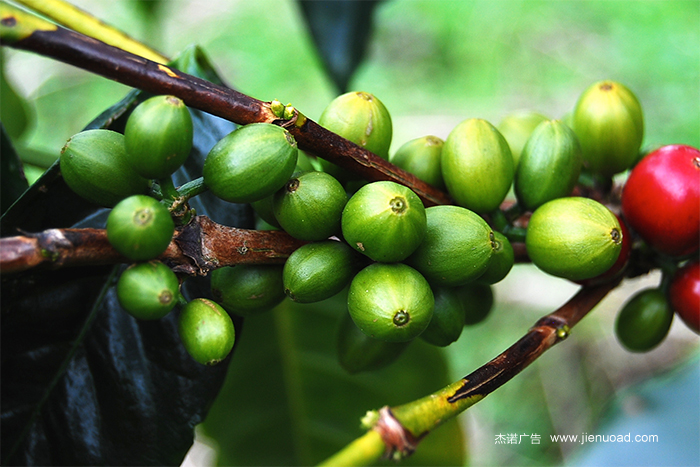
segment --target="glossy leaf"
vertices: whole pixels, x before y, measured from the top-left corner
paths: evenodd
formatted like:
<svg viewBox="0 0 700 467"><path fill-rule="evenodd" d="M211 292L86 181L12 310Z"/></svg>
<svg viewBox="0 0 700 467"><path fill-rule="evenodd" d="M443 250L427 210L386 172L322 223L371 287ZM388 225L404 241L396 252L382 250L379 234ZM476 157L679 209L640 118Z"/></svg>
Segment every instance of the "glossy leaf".
<svg viewBox="0 0 700 467"><path fill-rule="evenodd" d="M177 335L177 310L161 320L151 322L137 321L119 307L110 267L84 267L55 271L31 272L2 278L2 464L73 465L175 465L181 462L193 441L193 426L202 420L222 384L228 361L211 368L198 364L186 352ZM2 235L15 235L18 228L29 232L58 227L104 227L108 210L90 204L69 191L55 163L2 218ZM200 176L203 160L214 143L235 128L233 124L197 111L192 111L195 128L194 146L187 163L173 175L176 186ZM248 207L223 202L205 194L191 201L197 212L227 225L250 227L253 220ZM106 127L121 131L130 110L147 96L135 90L91 123L87 128ZM208 295L209 287L206 278L193 278L185 282L182 293L189 299ZM204 63L196 59L198 49L189 49L187 53L188 72L212 79L213 69L197 68Z"/></svg>
<svg viewBox="0 0 700 467"><path fill-rule="evenodd" d="M0 123L0 186L1 190L0 197L0 212L4 213L21 194L29 187L22 168L22 164L2 123Z"/></svg>
<svg viewBox="0 0 700 467"><path fill-rule="evenodd" d="M302 305L287 300L270 312L248 318L225 384L202 427L206 436L213 438L219 446L218 465L312 465L325 459L362 434L360 420L367 410L377 409L384 405L398 405L426 395L448 383L447 369L441 350L417 340L411 343L398 360L382 370L350 375L339 365L337 357L337 335L343 314L348 312L345 305L347 291L343 291L331 299L318 303ZM463 465L465 455L461 429L454 419L423 440L414 455L406 460L405 465Z"/></svg>

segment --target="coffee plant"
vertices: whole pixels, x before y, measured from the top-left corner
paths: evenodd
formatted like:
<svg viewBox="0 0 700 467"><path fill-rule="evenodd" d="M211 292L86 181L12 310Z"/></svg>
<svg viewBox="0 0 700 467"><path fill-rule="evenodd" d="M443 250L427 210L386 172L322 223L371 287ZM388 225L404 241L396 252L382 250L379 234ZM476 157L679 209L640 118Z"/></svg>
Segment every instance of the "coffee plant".
<svg viewBox="0 0 700 467"><path fill-rule="evenodd" d="M255 99L226 84L199 48L189 48L171 60L62 2L17 1L29 10L0 2L0 39L4 47L36 53L134 88L75 135L67 135L57 160L30 186L21 185L21 163L6 131L17 123L3 120L3 194L0 263L2 270L2 464L180 464L192 443L196 424L216 438L215 416L241 428L239 444L247 442L244 428L269 418L267 407L252 408L253 418L221 412L218 395L233 362L254 366L256 391L273 401L294 376L238 347L272 314L277 328L254 346L264 347L298 339L288 314L298 312L333 324L310 338L335 352L318 361L319 368L347 382L348 388L296 385L313 398L334 397L336 409L352 397L354 381L381 387L382 379L358 379L387 370L409 356L419 376L445 365L433 357L494 313L494 286L528 263L542 273L581 286L567 302L534 322L514 344L457 382L427 376L394 384L394 397L383 406L368 406L350 422L362 426L353 442L332 425L313 428L331 433L317 447L270 435L270 451L305 450L297 462L327 465L370 465L383 458L434 465L462 462L463 446L454 418L511 380L550 348L566 339L595 306L627 280L660 271L659 283L629 295L607 332L631 353L647 352L664 344L676 316L692 331L700 333L700 150L672 141L646 148L644 97L618 80L602 79L570 92L576 105L558 119L531 111L512 113L496 124L479 117L465 117L443 136L417 134L392 153L396 122L389 107L371 89L347 90L349 79L363 56L373 2L337 3L361 15L348 42L347 64L334 63L324 41L337 34L319 26L333 17L325 2L299 3L339 90L315 121L289 102ZM429 380L425 394L399 386ZM289 369L304 355L281 355ZM441 458L440 438L453 446ZM284 63L273 72L284 80Z"/></svg>

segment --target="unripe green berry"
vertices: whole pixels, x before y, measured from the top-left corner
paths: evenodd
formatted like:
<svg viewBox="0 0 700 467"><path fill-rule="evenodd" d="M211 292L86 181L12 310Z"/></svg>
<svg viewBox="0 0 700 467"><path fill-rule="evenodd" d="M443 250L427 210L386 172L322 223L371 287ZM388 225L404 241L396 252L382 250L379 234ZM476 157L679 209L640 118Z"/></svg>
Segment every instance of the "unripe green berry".
<svg viewBox="0 0 700 467"><path fill-rule="evenodd" d="M388 160L393 131L391 117L388 111L381 101L371 94L366 92L349 92L335 98L324 110L318 121L319 125L364 148L384 159ZM320 161L324 171L344 182L353 177L336 165L321 159Z"/></svg>
<svg viewBox="0 0 700 467"><path fill-rule="evenodd" d="M671 326L674 314L666 296L660 289L653 288L643 290L635 294L624 304L617 317L615 325L615 331L618 339L624 347L631 351L638 352L650 351L664 340Z"/></svg>
<svg viewBox="0 0 700 467"><path fill-rule="evenodd" d="M106 228L108 240L117 251L133 261L146 261L157 257L166 250L172 238L174 231L174 222L168 209L163 205L153 198L143 195L135 195L121 201L113 208L108 217Z"/></svg>
<svg viewBox="0 0 700 467"><path fill-rule="evenodd" d="M426 218L425 209L419 197L409 188L390 181L380 181L367 184L358 190L348 201L343 211L341 220L343 236L350 246L375 261L388 262L402 261L415 251L425 237L426 229Z"/></svg>
<svg viewBox="0 0 700 467"><path fill-rule="evenodd" d="M411 267L401 263L375 263L361 270L351 282L348 295L348 310L355 324L368 336L389 342L406 342L412 340L425 330L432 317L435 299L428 283L422 275Z"/></svg>
<svg viewBox="0 0 700 467"><path fill-rule="evenodd" d="M573 116L573 128L579 139L585 164L590 170L605 176L610 176L628 169L638 160L644 131L642 108L634 93L621 83L607 80L595 83L583 92L576 105Z"/></svg>
<svg viewBox="0 0 700 467"><path fill-rule="evenodd" d="M229 312L241 316L248 316L270 310L281 302L285 297L282 277L283 265L241 264L235 266L216 269L211 274L211 289L214 299Z"/></svg>
<svg viewBox="0 0 700 467"><path fill-rule="evenodd" d="M89 201L102 206L111 207L130 195L147 193L149 181L138 174L127 162L124 138L122 134L110 130L96 129L84 131L75 135L69 139L61 150L60 159L60 167L62 176L68 186L80 196Z"/></svg>
<svg viewBox="0 0 700 467"><path fill-rule="evenodd" d="M210 300L202 298L198 298L191 301L184 306L178 321L178 329L181 340L185 348L195 361L205 365L213 365L218 363L228 356L233 347L235 339L235 331L233 323L230 317L224 309L216 303Z"/></svg>
<svg viewBox="0 0 700 467"><path fill-rule="evenodd" d="M275 194L273 198L273 208L274 216L281 228L297 239L308 241L320 241L340 233L341 223L341 215L348 199L344 188L336 179L327 173L319 172L305 172L294 176L279 190Z"/></svg>
<svg viewBox="0 0 700 467"><path fill-rule="evenodd" d="M170 312L178 302L179 292L179 281L171 269L161 262L153 261L131 265L122 273L117 284L117 295L119 302L124 309L136 318L146 320L153 320L162 318Z"/></svg>
<svg viewBox="0 0 700 467"><path fill-rule="evenodd" d="M271 195L284 186L295 170L298 154L296 141L288 131L276 125L265 123L254 123L239 128L223 138L209 152L203 166L203 175L204 181L214 195L226 201L237 203L247 203L259 200Z"/></svg>
<svg viewBox="0 0 700 467"><path fill-rule="evenodd" d="M434 136L425 136L408 141L403 145L391 156L390 161L395 165L413 174L421 180L439 189L445 188L441 167L441 155L444 144L443 140Z"/></svg>
<svg viewBox="0 0 700 467"><path fill-rule="evenodd" d="M470 118L460 123L450 132L443 147L441 162L443 178L448 191L459 205L478 213L486 213L497 209L505 198L512 184L514 172L514 162L509 146L505 139L495 127L483 119Z"/></svg>
<svg viewBox="0 0 700 467"><path fill-rule="evenodd" d="M605 272L614 264L621 251L623 240L623 235L618 219L607 207L592 199L580 197L571 197L552 200L537 208L530 218L526 235L526 246L528 254L534 264L546 273L574 281L589 279Z"/></svg>
<svg viewBox="0 0 700 467"><path fill-rule="evenodd" d="M183 101L177 97L160 95L149 98L137 106L129 117L124 131L126 152L127 159L132 168L143 177L153 179L159 179L169 176L183 164L191 151L193 140L193 125L191 116Z"/></svg>

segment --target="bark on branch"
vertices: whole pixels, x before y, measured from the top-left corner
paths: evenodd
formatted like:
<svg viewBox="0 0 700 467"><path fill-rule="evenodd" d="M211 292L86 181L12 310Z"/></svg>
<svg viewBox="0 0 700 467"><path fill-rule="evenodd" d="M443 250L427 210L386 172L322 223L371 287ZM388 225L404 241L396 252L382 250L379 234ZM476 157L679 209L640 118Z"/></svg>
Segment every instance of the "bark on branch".
<svg viewBox="0 0 700 467"><path fill-rule="evenodd" d="M269 104L226 87L217 85L125 51L76 32L58 27L50 30L35 30L29 35L16 40L8 33L1 38L2 44L15 48L34 52L63 62L121 83L150 93L176 95L189 106L242 125L259 122L277 124L286 127L297 141L299 148L334 163L371 181L390 180L408 186L421 198L426 206L451 203L450 196L378 156L331 132L296 111L293 120L279 119L270 109ZM22 27L23 16L5 12L1 20L4 27L9 29Z"/></svg>
<svg viewBox="0 0 700 467"><path fill-rule="evenodd" d="M281 264L296 249L304 243L281 231L255 231L224 226L214 222L205 216L197 216L193 221L177 231L167 249L158 259L169 265L175 272L190 275L204 275L216 268L241 264ZM127 263L133 262L119 253L109 244L105 229L50 229L39 233L0 239L0 270L4 274L16 273L39 267L54 268L74 266Z"/></svg>

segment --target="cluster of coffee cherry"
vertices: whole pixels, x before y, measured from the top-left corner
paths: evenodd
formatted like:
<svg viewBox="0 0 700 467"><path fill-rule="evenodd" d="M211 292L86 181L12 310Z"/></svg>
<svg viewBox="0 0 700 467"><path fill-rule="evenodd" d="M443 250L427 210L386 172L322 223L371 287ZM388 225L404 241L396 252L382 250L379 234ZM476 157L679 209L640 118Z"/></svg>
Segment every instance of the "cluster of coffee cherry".
<svg viewBox="0 0 700 467"><path fill-rule="evenodd" d="M412 189L392 181L366 182L333 164L300 151L294 138L283 126L260 122L242 126L221 139L206 156L200 186L230 203L250 203L259 217L259 229L280 229L304 243L282 264L224 266L211 272L212 299L198 298L186 303L179 291L182 279L157 258L166 250L176 229L191 219L179 204L168 203L162 193L173 190L171 174L184 163L192 147L192 121L188 110L176 96L157 96L142 102L130 115L123 135L109 130L91 130L76 134L63 148L60 161L63 178L75 192L93 202L113 208L105 225L110 244L134 264L123 271L116 288L122 308L140 319L160 319L180 303L179 328L183 344L194 359L203 364L219 363L231 351L236 333L229 313L245 317L269 310L287 298L303 304L325 300L347 288L347 312L340 319L339 355L341 364L351 373L388 365L416 337L442 347L458 339L464 326L483 321L493 304L491 285L505 278L516 261L513 243L524 244L527 258L545 273L586 285L619 279L632 260L664 270L660 286L638 293L621 309L615 330L622 344L635 352L653 348L666 336L675 312L694 330L700 333L700 274L697 255L700 244L700 150L686 146L667 146L640 157L643 129L642 108L633 93L619 82L603 81L593 84L580 97L570 117L557 121L532 113L510 115L497 127L483 119L469 118L455 126L445 140L428 134L407 142L391 155L392 123L388 110L374 95L364 92L345 93L331 102L320 117L319 124L448 193L455 204L426 207ZM610 187L611 176L632 169L621 196L621 210L605 200L581 195L593 185ZM290 107L273 100L269 107L283 119L291 117ZM504 203L512 189L515 203Z"/></svg>

